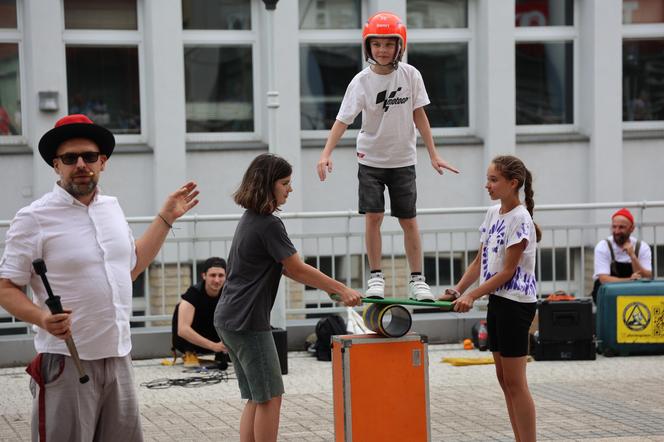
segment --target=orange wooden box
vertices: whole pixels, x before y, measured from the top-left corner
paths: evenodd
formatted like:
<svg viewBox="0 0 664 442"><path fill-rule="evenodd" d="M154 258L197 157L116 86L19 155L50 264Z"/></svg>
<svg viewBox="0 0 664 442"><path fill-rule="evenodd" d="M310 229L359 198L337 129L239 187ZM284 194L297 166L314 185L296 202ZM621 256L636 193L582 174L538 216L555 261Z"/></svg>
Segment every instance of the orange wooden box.
<svg viewBox="0 0 664 442"><path fill-rule="evenodd" d="M430 441L427 337L416 334L409 334L399 338L386 338L375 335L352 335L334 336L332 342L333 387L335 442L407 441L411 442Z"/></svg>

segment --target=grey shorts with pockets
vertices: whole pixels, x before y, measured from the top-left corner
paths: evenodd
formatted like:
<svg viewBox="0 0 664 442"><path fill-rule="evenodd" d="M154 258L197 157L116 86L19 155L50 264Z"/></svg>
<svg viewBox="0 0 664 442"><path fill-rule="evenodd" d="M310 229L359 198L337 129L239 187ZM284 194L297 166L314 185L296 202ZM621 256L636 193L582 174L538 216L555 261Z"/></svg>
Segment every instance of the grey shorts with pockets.
<svg viewBox="0 0 664 442"><path fill-rule="evenodd" d="M391 207L391 215L397 218L407 219L416 217L416 208L417 194L415 165L395 168L378 168L359 164L358 173L359 188L358 186L359 212L363 214L368 213L383 213L385 209L384 191L386 186L389 192Z"/></svg>

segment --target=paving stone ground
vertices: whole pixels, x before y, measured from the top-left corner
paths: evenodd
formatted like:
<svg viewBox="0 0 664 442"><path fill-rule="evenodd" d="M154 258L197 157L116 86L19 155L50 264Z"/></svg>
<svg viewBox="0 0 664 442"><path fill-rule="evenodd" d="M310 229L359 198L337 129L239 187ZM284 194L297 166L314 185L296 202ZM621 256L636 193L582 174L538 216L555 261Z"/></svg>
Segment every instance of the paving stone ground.
<svg viewBox="0 0 664 442"><path fill-rule="evenodd" d="M596 361L534 361L528 364L528 378L537 409L538 440L555 441L664 441L664 356L638 356L607 358L599 355ZM162 378L173 379L196 375L183 372L182 366L164 367L159 360L141 360L134 363L145 437L146 441L239 441L238 424L243 406L235 380L193 388L174 386L163 389L149 389L140 384ZM502 395L492 365L454 367L441 362L442 357L487 357L486 352L462 350L460 344L429 345L430 405L432 441L509 441L513 438ZM289 357L289 374L284 377L286 393L283 400L279 441L334 441L331 363L317 361L306 352L290 352ZM22 367L0 369L0 441L30 441L29 425L31 400L28 388L28 376Z"/></svg>

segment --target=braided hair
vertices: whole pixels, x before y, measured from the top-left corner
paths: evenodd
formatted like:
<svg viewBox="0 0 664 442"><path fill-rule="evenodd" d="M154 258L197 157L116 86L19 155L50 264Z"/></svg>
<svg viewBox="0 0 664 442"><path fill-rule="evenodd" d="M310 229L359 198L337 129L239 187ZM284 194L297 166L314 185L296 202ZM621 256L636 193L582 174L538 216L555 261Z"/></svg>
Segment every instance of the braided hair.
<svg viewBox="0 0 664 442"><path fill-rule="evenodd" d="M525 205L532 218L535 204L533 199L534 193L532 186L532 175L521 160L515 156L507 155L495 157L492 161L497 171L501 173L508 180L516 179L518 184L517 190L523 187L525 196ZM538 225L534 223L536 234L536 239L538 243L541 239L541 231Z"/></svg>

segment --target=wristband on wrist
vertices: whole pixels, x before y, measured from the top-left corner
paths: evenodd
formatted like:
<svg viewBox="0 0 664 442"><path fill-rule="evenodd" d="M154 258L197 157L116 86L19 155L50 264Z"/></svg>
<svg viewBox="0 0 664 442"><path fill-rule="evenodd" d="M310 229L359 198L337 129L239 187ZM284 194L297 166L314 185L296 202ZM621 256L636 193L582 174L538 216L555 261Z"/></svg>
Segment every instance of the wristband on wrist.
<svg viewBox="0 0 664 442"><path fill-rule="evenodd" d="M158 214L158 215L161 219L169 228L170 229L174 228L173 227L170 223L168 223L164 217L159 213Z"/></svg>

